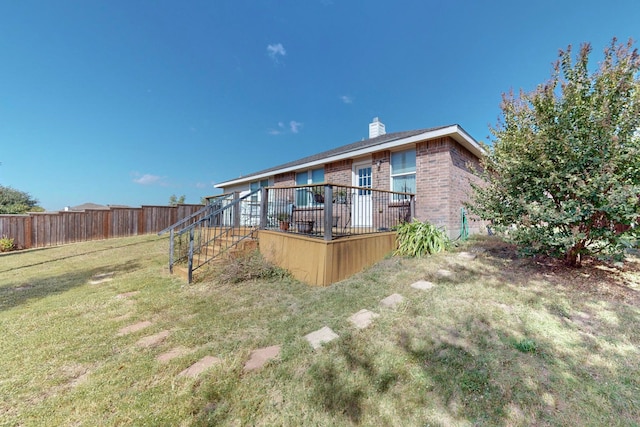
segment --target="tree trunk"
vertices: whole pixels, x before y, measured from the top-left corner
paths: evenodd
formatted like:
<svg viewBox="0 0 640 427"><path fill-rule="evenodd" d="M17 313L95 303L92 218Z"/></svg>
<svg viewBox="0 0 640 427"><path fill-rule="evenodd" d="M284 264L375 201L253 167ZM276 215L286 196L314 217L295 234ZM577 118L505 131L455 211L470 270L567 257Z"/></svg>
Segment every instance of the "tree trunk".
<svg viewBox="0 0 640 427"><path fill-rule="evenodd" d="M571 267L577 268L581 267L581 251L584 247L584 241L579 242L569 249L565 256L565 264Z"/></svg>

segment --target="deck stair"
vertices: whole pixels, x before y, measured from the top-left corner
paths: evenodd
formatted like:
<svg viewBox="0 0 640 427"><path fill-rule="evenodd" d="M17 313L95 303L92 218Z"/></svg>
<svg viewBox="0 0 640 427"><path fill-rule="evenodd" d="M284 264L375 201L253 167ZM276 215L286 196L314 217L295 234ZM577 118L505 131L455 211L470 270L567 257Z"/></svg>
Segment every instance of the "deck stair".
<svg viewBox="0 0 640 427"><path fill-rule="evenodd" d="M230 259L236 258L250 253L258 248L258 238L250 237L240 240L238 236L218 240L214 243L202 246L201 250L202 256L211 260L206 263L210 266L216 266L224 264ZM189 280L189 273L187 259L173 265L173 273L187 281ZM199 270L192 272L192 281L197 280Z"/></svg>
<svg viewBox="0 0 640 427"><path fill-rule="evenodd" d="M258 190L241 197L237 193L229 195L223 195L216 199L212 199L209 204L199 211L162 231L158 234L170 233L169 264L169 271L185 278L190 284L194 278L194 272L204 266L223 262L231 257L237 257L256 249L258 244L257 239L257 225L259 221L259 212L252 198Z"/></svg>

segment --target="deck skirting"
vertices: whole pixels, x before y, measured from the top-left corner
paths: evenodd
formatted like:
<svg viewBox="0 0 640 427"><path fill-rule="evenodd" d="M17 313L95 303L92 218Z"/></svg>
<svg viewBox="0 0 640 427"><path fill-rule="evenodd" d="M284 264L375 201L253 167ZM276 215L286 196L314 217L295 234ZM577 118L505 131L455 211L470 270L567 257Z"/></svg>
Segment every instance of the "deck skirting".
<svg viewBox="0 0 640 427"><path fill-rule="evenodd" d="M289 271L297 279L311 285L326 286L345 279L376 263L396 249L396 233L392 232L347 236L331 241L303 236L298 234L266 230L260 230L258 235L260 252L270 262Z"/></svg>

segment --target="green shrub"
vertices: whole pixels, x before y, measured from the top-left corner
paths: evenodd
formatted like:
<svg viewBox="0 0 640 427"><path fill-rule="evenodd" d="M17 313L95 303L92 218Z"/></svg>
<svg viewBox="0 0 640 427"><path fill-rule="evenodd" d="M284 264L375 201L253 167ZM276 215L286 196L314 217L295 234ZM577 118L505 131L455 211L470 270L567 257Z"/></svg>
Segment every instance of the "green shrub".
<svg viewBox="0 0 640 427"><path fill-rule="evenodd" d="M0 240L0 252L6 252L11 251L15 249L14 243L14 239L3 236Z"/></svg>
<svg viewBox="0 0 640 427"><path fill-rule="evenodd" d="M535 341L531 339L527 338L526 338L514 343L514 347L518 350L524 353L532 352L536 352L537 348L537 345Z"/></svg>
<svg viewBox="0 0 640 427"><path fill-rule="evenodd" d="M450 243L449 239L443 230L426 221L422 222L415 219L413 221L404 223L397 227L397 235L398 249L394 252L397 255L416 257L437 253L447 249Z"/></svg>

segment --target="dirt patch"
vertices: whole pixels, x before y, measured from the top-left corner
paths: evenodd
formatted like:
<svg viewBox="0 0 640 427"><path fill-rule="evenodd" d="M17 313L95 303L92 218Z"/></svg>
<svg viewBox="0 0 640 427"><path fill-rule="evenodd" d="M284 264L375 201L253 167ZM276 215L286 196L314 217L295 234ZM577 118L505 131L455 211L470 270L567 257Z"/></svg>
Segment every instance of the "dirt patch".
<svg viewBox="0 0 640 427"><path fill-rule="evenodd" d="M90 370L88 367L78 364L73 365L69 365L63 366L61 370L63 375L68 379L66 386L66 388L73 388L77 386L86 381L90 374Z"/></svg>
<svg viewBox="0 0 640 427"><path fill-rule="evenodd" d="M629 255L623 264L606 262L593 258L583 259L582 268L574 268L566 266L563 260L544 256L538 256L530 258L523 258L518 255L517 247L497 239L489 239L475 243L486 254L496 259L512 260L510 264L499 263L502 277L509 282L527 285L537 280L543 280L564 290L572 292L577 292L610 301L623 302L634 305L640 305L640 258L635 255Z"/></svg>

